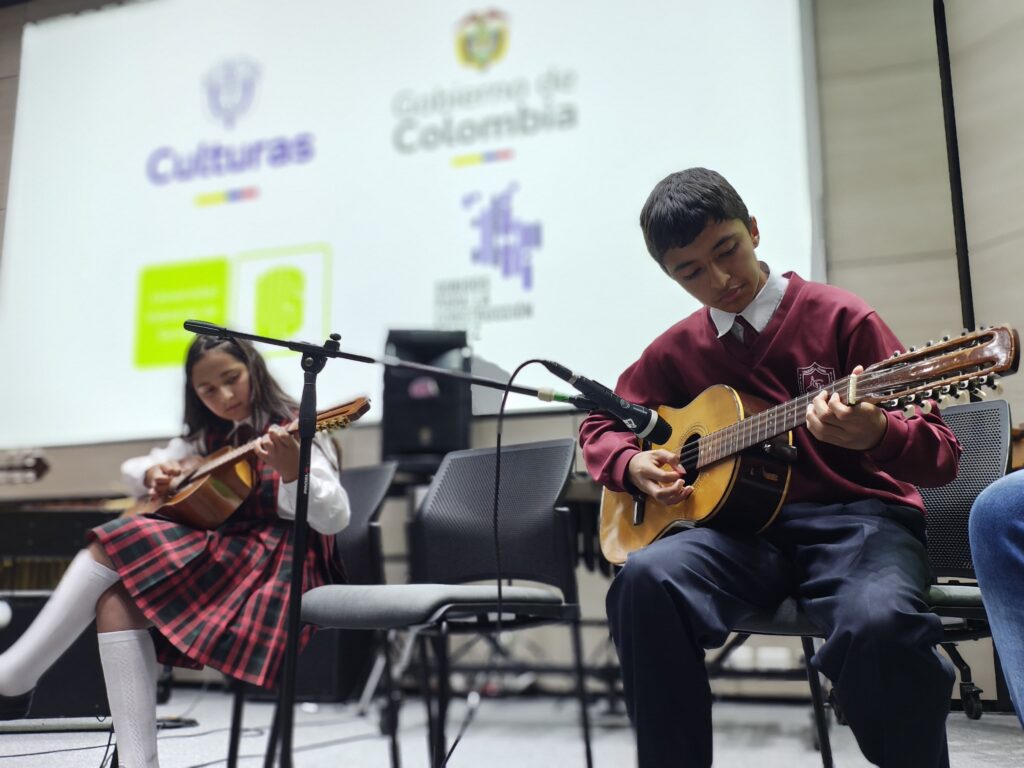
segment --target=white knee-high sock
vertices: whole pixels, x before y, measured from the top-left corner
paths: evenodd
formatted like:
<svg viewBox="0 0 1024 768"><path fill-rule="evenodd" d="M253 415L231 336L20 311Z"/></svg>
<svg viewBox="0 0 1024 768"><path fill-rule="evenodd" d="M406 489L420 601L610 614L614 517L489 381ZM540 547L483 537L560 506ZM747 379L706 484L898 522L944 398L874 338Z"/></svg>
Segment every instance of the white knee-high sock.
<svg viewBox="0 0 1024 768"><path fill-rule="evenodd" d="M116 738L119 765L123 768L158 768L156 717L156 693L158 670L154 646L149 630L128 630L98 634L100 656Z"/></svg>
<svg viewBox="0 0 1024 768"><path fill-rule="evenodd" d="M72 561L52 595L31 625L7 651L0 655L0 695L13 696L22 694L32 689L40 677L69 647L95 618L97 599L120 579L115 571L95 561L87 550L82 550Z"/></svg>

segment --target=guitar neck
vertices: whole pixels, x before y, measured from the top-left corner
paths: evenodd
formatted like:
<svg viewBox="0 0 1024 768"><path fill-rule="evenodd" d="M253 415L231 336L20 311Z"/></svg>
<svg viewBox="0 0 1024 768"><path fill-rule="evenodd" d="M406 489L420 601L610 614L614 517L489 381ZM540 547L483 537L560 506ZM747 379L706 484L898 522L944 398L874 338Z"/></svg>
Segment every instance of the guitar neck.
<svg viewBox="0 0 1024 768"><path fill-rule="evenodd" d="M801 396L745 418L733 424L699 438L699 451L698 468L705 466L772 439L806 423L806 408L821 391L825 391L830 398L833 393L838 393L843 403L849 404L851 397L851 385L857 379L846 377L831 384L827 387Z"/></svg>
<svg viewBox="0 0 1024 768"><path fill-rule="evenodd" d="M228 466L242 459L247 458L252 454L260 437L256 437L251 440L223 454L209 460L200 465L192 472L182 478L181 483L191 482L205 476L212 474L223 467ZM298 421L294 420L283 428L290 433L295 433L298 429Z"/></svg>

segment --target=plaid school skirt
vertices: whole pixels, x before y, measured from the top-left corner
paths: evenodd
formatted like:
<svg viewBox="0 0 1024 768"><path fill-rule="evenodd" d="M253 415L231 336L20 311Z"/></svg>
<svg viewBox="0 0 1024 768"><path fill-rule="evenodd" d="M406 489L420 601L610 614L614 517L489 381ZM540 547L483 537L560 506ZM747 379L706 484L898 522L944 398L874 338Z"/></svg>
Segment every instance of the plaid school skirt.
<svg viewBox="0 0 1024 768"><path fill-rule="evenodd" d="M236 515L215 530L200 530L158 518L142 516L123 517L90 530L88 540L98 542L110 558L124 586L144 615L153 622L157 657L162 663L192 668L212 667L231 677L266 688L276 685L285 653L290 580L293 560L292 523L275 516ZM308 550L303 569L303 591L328 583L344 581L344 576L333 557L333 538L309 530ZM306 626L299 637L300 650L311 637L313 628Z"/></svg>

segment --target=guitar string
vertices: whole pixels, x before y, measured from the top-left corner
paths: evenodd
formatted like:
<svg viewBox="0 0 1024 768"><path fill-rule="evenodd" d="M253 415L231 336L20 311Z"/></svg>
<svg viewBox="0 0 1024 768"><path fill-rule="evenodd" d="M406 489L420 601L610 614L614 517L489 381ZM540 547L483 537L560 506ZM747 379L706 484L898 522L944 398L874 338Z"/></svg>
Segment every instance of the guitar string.
<svg viewBox="0 0 1024 768"><path fill-rule="evenodd" d="M806 407L822 389L777 405L701 437L684 445L680 452L680 457L683 464L696 462L698 468L740 451L763 440L767 440L806 422ZM879 381L887 378L899 368L888 368L880 371L866 372L857 377L858 385L867 389ZM831 386L823 389L827 392L845 394L848 399L852 376L833 382ZM919 361L910 361L904 368L917 363L927 363L927 358ZM785 415L781 422L786 426L779 428L779 414ZM761 437L761 426L765 426L765 432ZM768 421L772 421L772 428L768 428Z"/></svg>
<svg viewBox="0 0 1024 768"><path fill-rule="evenodd" d="M214 459L207 461L195 468L192 472L182 476L175 485L175 489L179 489L184 485L211 474L222 467L233 463L250 451L254 449L261 436L259 436ZM326 416L338 409L332 409L325 412L318 420L316 427L317 432L329 427L328 422L340 419L342 423L337 426L343 427L350 423L345 415ZM289 423L285 429L290 432L298 430L298 419Z"/></svg>
<svg viewBox="0 0 1024 768"><path fill-rule="evenodd" d="M772 407L689 443L681 449L680 456L683 462L697 460L697 466L701 467L737 452L764 439L769 439L805 422L806 406L819 392L814 392ZM862 373L857 377L858 383L867 389L878 381L888 378L895 372L916 365L926 364L934 361L928 358L912 360L900 366ZM844 387L848 398L851 376L832 383L832 391L841 393ZM923 376L919 385L934 388L944 385L944 379L930 384ZM980 361L964 361L965 365L959 366L958 376L964 376L964 369ZM778 428L778 416L781 412L786 414L783 424L789 425ZM989 371L973 371L970 375L983 375ZM767 429L768 420L772 420L772 430ZM762 425L766 428L764 438L760 432ZM705 460L699 460L703 447ZM756 436L751 439L751 432Z"/></svg>

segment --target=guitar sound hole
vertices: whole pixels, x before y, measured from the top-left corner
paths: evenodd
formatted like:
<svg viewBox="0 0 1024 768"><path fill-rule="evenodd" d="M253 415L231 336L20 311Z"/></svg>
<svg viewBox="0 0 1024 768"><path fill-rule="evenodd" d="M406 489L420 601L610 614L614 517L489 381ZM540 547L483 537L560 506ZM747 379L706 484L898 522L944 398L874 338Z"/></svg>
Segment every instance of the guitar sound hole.
<svg viewBox="0 0 1024 768"><path fill-rule="evenodd" d="M696 481L700 472L697 465L699 457L697 443L701 436L695 434L688 437L684 443L680 452L681 458L681 465L685 471L685 480L688 485L693 485Z"/></svg>

